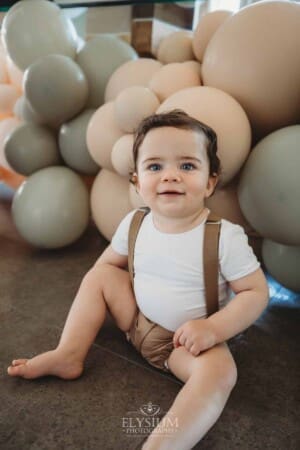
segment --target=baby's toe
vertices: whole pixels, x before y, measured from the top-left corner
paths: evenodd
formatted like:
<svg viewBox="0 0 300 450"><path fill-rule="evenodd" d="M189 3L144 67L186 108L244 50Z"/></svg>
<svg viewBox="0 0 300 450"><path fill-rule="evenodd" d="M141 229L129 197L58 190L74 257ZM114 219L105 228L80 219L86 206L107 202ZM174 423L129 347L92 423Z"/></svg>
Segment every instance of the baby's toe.
<svg viewBox="0 0 300 450"><path fill-rule="evenodd" d="M26 364L27 360L28 359L16 359L18 360L13 360L12 362L12 366L16 366L24 364Z"/></svg>
<svg viewBox="0 0 300 450"><path fill-rule="evenodd" d="M25 364L21 364L16 366L14 365L8 367L7 372L10 376L24 376L26 371L26 366Z"/></svg>

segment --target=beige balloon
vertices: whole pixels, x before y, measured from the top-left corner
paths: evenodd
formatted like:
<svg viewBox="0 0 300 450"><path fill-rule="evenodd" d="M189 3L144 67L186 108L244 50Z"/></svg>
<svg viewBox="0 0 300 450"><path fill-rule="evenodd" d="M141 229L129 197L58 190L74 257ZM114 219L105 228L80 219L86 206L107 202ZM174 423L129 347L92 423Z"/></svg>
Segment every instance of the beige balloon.
<svg viewBox="0 0 300 450"><path fill-rule="evenodd" d="M251 131L248 119L243 109L235 99L221 90L205 86L183 89L170 97L158 108L157 112L162 112L169 111L175 108L183 109L185 112L213 128L217 134L218 142L218 155L221 161L222 171L219 183L220 186L224 185L230 181L239 170L245 161L249 153L251 144Z"/></svg>
<svg viewBox="0 0 300 450"><path fill-rule="evenodd" d="M111 155L112 164L117 173L125 177L129 178L130 175L134 170L133 148L134 138L133 134L127 134L123 136L114 144Z"/></svg>
<svg viewBox="0 0 300 450"><path fill-rule="evenodd" d="M116 69L109 79L105 91L105 102L111 101L115 99L121 91L125 90L124 89L135 85L148 87L148 85L152 77L162 66L160 62L150 58L139 58L139 59L131 61L121 65L118 69Z"/></svg>
<svg viewBox="0 0 300 450"><path fill-rule="evenodd" d="M133 209L139 208L141 207L145 207L146 205L141 197L138 193L135 187L132 183L130 183L129 190L129 197L130 203Z"/></svg>
<svg viewBox="0 0 300 450"><path fill-rule="evenodd" d="M125 89L119 94L114 103L115 118L118 125L124 132L131 133L135 132L141 120L154 113L161 104L155 94L148 88L141 86L134 86Z"/></svg>
<svg viewBox="0 0 300 450"><path fill-rule="evenodd" d="M109 241L110 241L118 226L122 219L133 209L129 201L129 195L128 191L129 187L129 182L123 177L115 173L105 169L102 169L95 179L91 192L91 206L92 216L101 234Z"/></svg>
<svg viewBox="0 0 300 450"><path fill-rule="evenodd" d="M83 47L79 52L76 59L86 76L89 84L89 94L87 106L93 108L97 108L104 103L104 92L109 79L115 70L127 61L137 59L138 56L135 50L127 43L115 36L111 35L98 35L85 43Z"/></svg>
<svg viewBox="0 0 300 450"><path fill-rule="evenodd" d="M198 61L202 62L205 51L208 44L213 35L222 24L226 20L232 15L232 11L224 10L216 10L202 16L194 32L194 35L192 41L192 46L194 54Z"/></svg>
<svg viewBox="0 0 300 450"><path fill-rule="evenodd" d="M232 95L243 107L250 121L255 138L257 140L273 131L286 126L299 123L300 115L300 91L299 87L300 71L299 45L300 39L300 5L295 2L279 1L268 1L257 3L242 9L227 20L223 24L216 32L208 44L203 60L202 75L204 84L218 88Z"/></svg>
<svg viewBox="0 0 300 450"><path fill-rule="evenodd" d="M14 106L20 94L18 90L15 86L8 84L0 84L0 114L8 115L12 115Z"/></svg>
<svg viewBox="0 0 300 450"><path fill-rule="evenodd" d="M180 63L181 62L192 60L194 59L194 55L192 45L192 33L188 31L176 31L167 36L161 40L158 47L157 54L157 59L164 64L167 64L176 62Z"/></svg>
<svg viewBox="0 0 300 450"><path fill-rule="evenodd" d="M183 64L179 63L172 63L164 66L158 71L154 75L151 80L149 84L150 89L157 95L158 99L162 102L176 92L189 87L200 86L200 79L198 75L194 70L187 66Z"/></svg>
<svg viewBox="0 0 300 450"><path fill-rule="evenodd" d="M192 61L187 61L183 63L186 66L194 70L195 70L198 75L200 79L200 84L202 84L201 71L201 65L198 61L190 60Z"/></svg>
<svg viewBox="0 0 300 450"><path fill-rule="evenodd" d="M18 3L11 8L5 17L2 24L3 40L8 54L17 66L22 70L24 70L35 61L41 57L50 54L60 54L74 58L76 53L77 43L77 34L73 23L69 20L58 6L48 1L40 0L26 0Z"/></svg>
<svg viewBox="0 0 300 450"><path fill-rule="evenodd" d="M112 165L111 158L112 149L117 140L124 134L121 129L117 125L114 113L114 102L109 102L98 108L91 118L87 128L87 137L86 135L88 149L90 154L96 163L101 167L113 171L114 169Z"/></svg>
<svg viewBox="0 0 300 450"><path fill-rule="evenodd" d="M8 75L6 61L5 55L1 53L0 56L0 83L3 84L7 83L8 81Z"/></svg>

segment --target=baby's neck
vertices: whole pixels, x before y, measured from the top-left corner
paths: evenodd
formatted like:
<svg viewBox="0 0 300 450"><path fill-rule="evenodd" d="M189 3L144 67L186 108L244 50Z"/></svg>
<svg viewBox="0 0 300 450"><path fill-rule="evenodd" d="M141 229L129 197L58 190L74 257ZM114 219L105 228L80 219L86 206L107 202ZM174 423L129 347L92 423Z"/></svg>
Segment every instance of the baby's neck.
<svg viewBox="0 0 300 450"><path fill-rule="evenodd" d="M209 214L209 210L204 206L203 209L199 210L194 214L190 216L184 217L169 217L161 215L152 211L153 221L155 227L160 231L166 233L180 233L191 230L203 222Z"/></svg>

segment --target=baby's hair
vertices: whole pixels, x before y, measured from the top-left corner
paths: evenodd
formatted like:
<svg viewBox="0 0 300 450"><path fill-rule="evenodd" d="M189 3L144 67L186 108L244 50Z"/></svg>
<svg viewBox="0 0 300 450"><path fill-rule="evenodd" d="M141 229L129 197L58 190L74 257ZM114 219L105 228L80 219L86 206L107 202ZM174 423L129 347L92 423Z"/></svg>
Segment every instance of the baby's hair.
<svg viewBox="0 0 300 450"><path fill-rule="evenodd" d="M217 136L214 130L210 127L196 119L190 116L182 110L178 109L171 110L173 111L163 113L150 115L141 121L135 133L133 148L134 170L136 173L137 165L138 151L147 133L153 128L166 127L166 126L195 131L205 135L206 139L206 148L209 161L209 172L210 176L216 176L220 174L220 161L217 155Z"/></svg>

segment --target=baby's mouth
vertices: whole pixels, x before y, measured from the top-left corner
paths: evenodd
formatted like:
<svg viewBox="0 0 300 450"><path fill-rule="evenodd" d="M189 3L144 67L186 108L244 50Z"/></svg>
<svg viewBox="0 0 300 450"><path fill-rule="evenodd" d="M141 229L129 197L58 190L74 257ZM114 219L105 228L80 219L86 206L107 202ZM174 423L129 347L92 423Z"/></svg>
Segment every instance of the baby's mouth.
<svg viewBox="0 0 300 450"><path fill-rule="evenodd" d="M183 192L173 191L166 191L158 193L158 195L184 195L184 193Z"/></svg>

